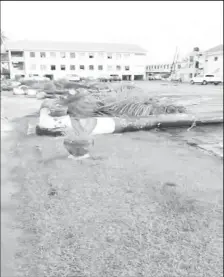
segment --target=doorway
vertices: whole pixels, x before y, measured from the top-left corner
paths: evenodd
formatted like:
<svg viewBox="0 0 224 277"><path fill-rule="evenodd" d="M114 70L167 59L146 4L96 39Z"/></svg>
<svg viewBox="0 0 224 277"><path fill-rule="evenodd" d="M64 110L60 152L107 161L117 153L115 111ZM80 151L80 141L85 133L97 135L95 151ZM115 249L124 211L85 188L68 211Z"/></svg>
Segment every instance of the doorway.
<svg viewBox="0 0 224 277"><path fill-rule="evenodd" d="M122 80L125 81L131 81L131 75L122 75Z"/></svg>
<svg viewBox="0 0 224 277"><path fill-rule="evenodd" d="M54 75L50 74L46 74L45 76L44 74L44 77L49 78L51 80L55 79L54 78Z"/></svg>
<svg viewBox="0 0 224 277"><path fill-rule="evenodd" d="M134 80L139 80L140 81L141 79L141 82L144 78L144 76L142 75L134 75Z"/></svg>

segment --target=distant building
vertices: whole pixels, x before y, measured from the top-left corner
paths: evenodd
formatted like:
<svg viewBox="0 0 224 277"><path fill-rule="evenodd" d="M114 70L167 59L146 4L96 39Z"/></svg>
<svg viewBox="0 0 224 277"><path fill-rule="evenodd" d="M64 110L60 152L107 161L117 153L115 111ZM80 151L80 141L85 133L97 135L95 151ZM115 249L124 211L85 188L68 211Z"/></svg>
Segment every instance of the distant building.
<svg viewBox="0 0 224 277"><path fill-rule="evenodd" d="M174 72L173 74L173 78L180 79L184 82L188 82L190 81L192 77L197 76L197 75L202 73L204 64L203 66L204 61L203 54L198 47L195 47L192 52L189 53L180 59L179 60L177 63L178 66L176 67Z"/></svg>
<svg viewBox="0 0 224 277"><path fill-rule="evenodd" d="M223 76L223 45L219 45L219 46L214 47L206 51L199 51L199 48L195 48L194 51L185 56L182 60L179 61L179 67L180 68L175 71L175 76L182 79L182 81L186 81L186 82L190 81L191 78L201 74L214 74Z"/></svg>
<svg viewBox="0 0 224 277"><path fill-rule="evenodd" d="M204 74L215 74L223 76L223 45L219 45L217 46L212 48L204 52Z"/></svg>
<svg viewBox="0 0 224 277"><path fill-rule="evenodd" d="M62 78L67 75L77 75L81 77L92 77L96 78L104 76L110 76L117 75L124 80L143 80L145 77L145 64L147 51L137 45L116 44L102 43L86 43L64 42L17 41L16 41L6 41L6 49L8 54L11 79L17 76L44 76L53 79L58 78Z"/></svg>
<svg viewBox="0 0 224 277"><path fill-rule="evenodd" d="M1 57L0 61L1 67L1 79L8 78L10 77L9 60L9 58L8 54L5 49L4 42L3 43L1 46Z"/></svg>
<svg viewBox="0 0 224 277"><path fill-rule="evenodd" d="M190 82L191 78L196 76L200 74L214 74L223 76L223 45L219 45L206 51L202 51L197 47L194 48L192 52L189 53L183 57L178 59L173 66L170 62L170 64L154 64L146 66L146 78L148 79L150 76L170 74L172 70L171 78L176 79L180 79L184 82Z"/></svg>
<svg viewBox="0 0 224 277"><path fill-rule="evenodd" d="M10 78L10 74L9 61L8 53L5 53L1 52L1 79L5 78L5 79L7 78L8 79Z"/></svg>
<svg viewBox="0 0 224 277"><path fill-rule="evenodd" d="M147 65L146 68L146 78L147 80L150 76L159 75L169 74L171 69L172 64L150 64L152 65Z"/></svg>

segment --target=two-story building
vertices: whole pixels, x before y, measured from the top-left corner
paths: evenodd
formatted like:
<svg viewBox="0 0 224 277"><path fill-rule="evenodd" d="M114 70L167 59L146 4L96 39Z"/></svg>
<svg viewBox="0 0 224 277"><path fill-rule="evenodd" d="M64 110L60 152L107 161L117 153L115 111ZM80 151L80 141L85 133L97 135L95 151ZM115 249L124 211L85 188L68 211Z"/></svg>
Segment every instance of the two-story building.
<svg viewBox="0 0 224 277"><path fill-rule="evenodd" d="M223 76L223 45L219 45L217 46L212 48L204 52L204 74L216 74L222 76Z"/></svg>
<svg viewBox="0 0 224 277"><path fill-rule="evenodd" d="M137 45L102 43L87 43L65 42L18 41L7 41L5 46L9 57L9 65L11 78L18 76L23 76L27 77L36 76L44 76L53 79L62 78L68 75L77 75L81 77L92 77L96 78L104 76L111 76L116 75L120 77L124 80L143 80L145 77L145 66L147 51Z"/></svg>

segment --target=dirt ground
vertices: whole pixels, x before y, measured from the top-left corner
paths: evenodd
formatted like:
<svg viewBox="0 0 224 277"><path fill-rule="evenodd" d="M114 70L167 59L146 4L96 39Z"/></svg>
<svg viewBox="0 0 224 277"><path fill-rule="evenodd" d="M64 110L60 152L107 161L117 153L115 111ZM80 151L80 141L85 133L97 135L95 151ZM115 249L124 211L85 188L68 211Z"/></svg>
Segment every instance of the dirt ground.
<svg viewBox="0 0 224 277"><path fill-rule="evenodd" d="M95 145L91 152L93 158L83 161L72 161L68 159L61 138L26 136L28 122L36 119L21 118L13 123L12 130L2 134L2 174L1 178L2 238L2 277L39 277L114 277L131 276L173 277L177 276L222 277L223 239L222 230L223 220L223 164L221 159L197 150L180 140L165 138L163 134L152 132L143 132L95 137ZM3 115L11 119L35 112L41 103L32 99L2 98ZM17 110L18 100L24 107Z"/></svg>

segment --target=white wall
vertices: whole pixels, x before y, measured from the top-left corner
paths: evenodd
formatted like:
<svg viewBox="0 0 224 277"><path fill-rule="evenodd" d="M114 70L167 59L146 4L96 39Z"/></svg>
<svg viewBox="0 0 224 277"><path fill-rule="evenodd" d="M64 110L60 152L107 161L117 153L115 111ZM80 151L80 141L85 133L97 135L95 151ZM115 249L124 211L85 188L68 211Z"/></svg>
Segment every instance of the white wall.
<svg viewBox="0 0 224 277"><path fill-rule="evenodd" d="M204 73L207 74L211 74L215 73L219 75L223 75L223 52L215 52L217 53L208 54L206 57L206 59L204 67ZM215 59L216 57L217 59L217 60Z"/></svg>

